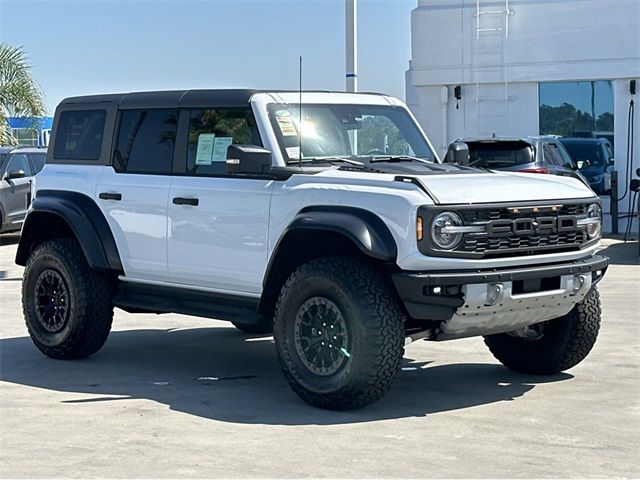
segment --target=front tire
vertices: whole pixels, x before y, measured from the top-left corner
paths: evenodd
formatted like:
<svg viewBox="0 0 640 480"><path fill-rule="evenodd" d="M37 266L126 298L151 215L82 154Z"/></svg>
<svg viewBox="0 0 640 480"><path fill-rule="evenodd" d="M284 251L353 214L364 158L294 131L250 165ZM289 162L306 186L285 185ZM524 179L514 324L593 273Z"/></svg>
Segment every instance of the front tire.
<svg viewBox="0 0 640 480"><path fill-rule="evenodd" d="M395 292L374 267L364 261L347 258L321 258L302 265L289 277L282 290L276 307L274 335L278 356L286 378L292 389L306 402L322 408L343 410L361 407L380 399L390 386L398 371L404 350L404 316Z"/></svg>
<svg viewBox="0 0 640 480"><path fill-rule="evenodd" d="M571 368L581 362L590 352L596 341L600 325L601 313L599 294L595 286L581 302L576 305L567 315L535 325L540 334L539 338L531 340L509 333L486 336L485 342L494 357L507 367L516 371L529 374L555 374Z"/></svg>
<svg viewBox="0 0 640 480"><path fill-rule="evenodd" d="M91 269L78 243L73 238L61 238L44 242L36 247L30 255L24 273L22 290L23 310L27 327L33 342L40 351L51 358L62 359L82 358L97 352L105 343L111 327L113 315L112 284L107 275L96 272Z"/></svg>

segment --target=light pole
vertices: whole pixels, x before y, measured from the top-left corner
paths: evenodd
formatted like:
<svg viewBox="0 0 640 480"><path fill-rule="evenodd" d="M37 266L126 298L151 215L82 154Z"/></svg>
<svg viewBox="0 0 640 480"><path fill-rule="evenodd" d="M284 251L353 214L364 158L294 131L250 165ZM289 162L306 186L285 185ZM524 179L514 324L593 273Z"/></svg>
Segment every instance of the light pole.
<svg viewBox="0 0 640 480"><path fill-rule="evenodd" d="M346 22L345 28L346 34L346 92L357 92L357 0L345 0L346 10L345 20Z"/></svg>

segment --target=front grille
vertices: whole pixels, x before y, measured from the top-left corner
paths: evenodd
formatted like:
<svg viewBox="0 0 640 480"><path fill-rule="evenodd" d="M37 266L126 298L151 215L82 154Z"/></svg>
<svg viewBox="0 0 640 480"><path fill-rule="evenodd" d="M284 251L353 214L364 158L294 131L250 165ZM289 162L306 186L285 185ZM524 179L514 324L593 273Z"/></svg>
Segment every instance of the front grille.
<svg viewBox="0 0 640 480"><path fill-rule="evenodd" d="M422 207L419 214L430 228L432 220L440 211L454 211L462 218L464 226L483 226L483 232L465 233L459 245L453 250L441 250L433 243L429 234L418 243L420 251L427 255L468 258L496 258L576 251L597 241L588 237L585 226L578 226L578 220L585 218L593 200L570 201L542 204L530 202L510 205L478 205Z"/></svg>
<svg viewBox="0 0 640 480"><path fill-rule="evenodd" d="M496 220L504 220L509 219L513 220L524 217L524 213L515 213L508 207L502 208L476 209L466 209L458 212L462 217L465 223L468 224L485 221ZM561 208L553 215L586 215L589 204L575 204L563 205L557 204Z"/></svg>
<svg viewBox="0 0 640 480"><path fill-rule="evenodd" d="M522 250L523 255L529 253L532 249L539 250L546 247L553 248L573 247L581 245L587 242L587 237L586 232L572 232L544 235L520 236L515 236L496 238L483 237L478 235L466 235L457 251L481 254L483 255L488 254L499 253L510 250ZM537 253L545 253L541 251Z"/></svg>
<svg viewBox="0 0 640 480"><path fill-rule="evenodd" d="M541 254L553 251L578 249L589 240L585 229L576 227L568 231L517 235L513 233L501 234L492 236L485 234L466 234L456 251L472 254L476 256L489 257ZM539 217L554 217L557 222L558 217L586 215L589 205L585 203L561 204L553 206L542 206L539 212L533 212L531 208L523 207L479 208L467 209L459 211L466 225L488 223L494 221L502 221L534 218Z"/></svg>

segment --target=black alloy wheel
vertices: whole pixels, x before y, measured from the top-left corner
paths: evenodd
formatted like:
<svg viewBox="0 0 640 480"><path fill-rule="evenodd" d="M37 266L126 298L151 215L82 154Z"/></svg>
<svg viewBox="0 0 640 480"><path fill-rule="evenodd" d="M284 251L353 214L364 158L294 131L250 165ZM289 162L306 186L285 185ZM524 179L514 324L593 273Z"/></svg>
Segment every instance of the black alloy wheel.
<svg viewBox="0 0 640 480"><path fill-rule="evenodd" d="M38 277L35 283L35 310L38 321L43 328L50 333L58 333L64 328L68 320L69 310L69 290L60 273L52 269L46 269Z"/></svg>

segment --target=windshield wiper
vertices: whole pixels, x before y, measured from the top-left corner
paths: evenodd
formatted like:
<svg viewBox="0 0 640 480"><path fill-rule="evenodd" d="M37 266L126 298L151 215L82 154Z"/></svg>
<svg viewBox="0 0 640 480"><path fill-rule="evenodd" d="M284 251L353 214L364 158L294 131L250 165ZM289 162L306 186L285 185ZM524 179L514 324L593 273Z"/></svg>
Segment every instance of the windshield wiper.
<svg viewBox="0 0 640 480"><path fill-rule="evenodd" d="M360 166L365 166L362 162L354 160L341 157L332 156L330 157L307 157L302 159L302 163L326 163L333 164L346 163L351 165ZM288 164L294 164L299 163L299 160L289 160Z"/></svg>
<svg viewBox="0 0 640 480"><path fill-rule="evenodd" d="M411 162L430 163L434 163L425 159L417 157L405 155L381 155L379 156L372 156L370 159L370 163L381 162Z"/></svg>

